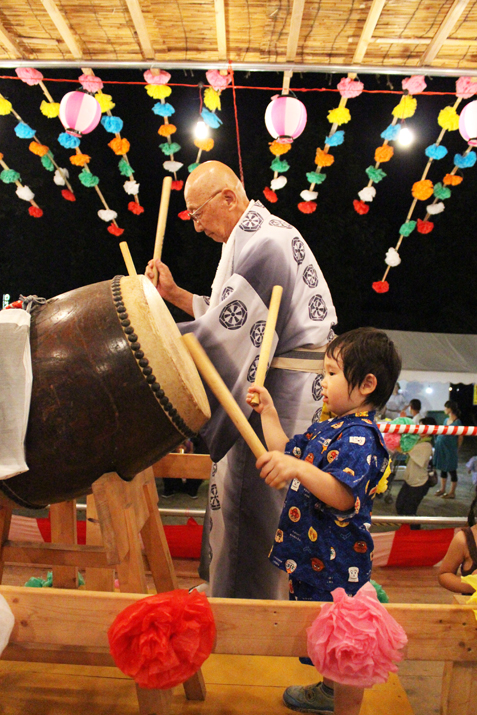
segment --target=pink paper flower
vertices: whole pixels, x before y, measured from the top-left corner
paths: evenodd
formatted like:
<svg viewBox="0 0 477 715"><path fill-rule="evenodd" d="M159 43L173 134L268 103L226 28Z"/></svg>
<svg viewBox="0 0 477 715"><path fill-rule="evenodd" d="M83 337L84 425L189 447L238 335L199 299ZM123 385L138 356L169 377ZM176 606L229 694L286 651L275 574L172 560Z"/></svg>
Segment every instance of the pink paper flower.
<svg viewBox="0 0 477 715"><path fill-rule="evenodd" d="M104 86L102 80L98 77L84 74L79 77L79 81L84 89L89 92L95 93L101 90Z"/></svg>
<svg viewBox="0 0 477 715"><path fill-rule="evenodd" d="M407 642L407 637L403 629L379 602L375 588L369 583L365 583L354 597L349 597L341 587L332 592L334 602L324 604L319 615L307 630L308 642L308 655L321 675L339 683L365 688L387 681L389 673L398 671L396 663L402 659L402 653L398 652Z"/></svg>
<svg viewBox="0 0 477 715"><path fill-rule="evenodd" d="M402 82L402 86L403 90L407 90L411 95L417 94L423 91L427 87L424 77L420 75L416 75L406 78Z"/></svg>
<svg viewBox="0 0 477 715"><path fill-rule="evenodd" d="M155 74L150 70L146 70L143 75L145 80L148 84L155 85L165 85L170 81L171 77L170 73L160 69L159 74Z"/></svg>
<svg viewBox="0 0 477 715"><path fill-rule="evenodd" d="M383 437L385 445L389 452L396 451L400 446L400 441L401 435L398 433L391 433L387 434L384 434Z"/></svg>
<svg viewBox="0 0 477 715"><path fill-rule="evenodd" d="M33 86L39 84L39 82L43 80L43 76L41 72L33 68L28 68L20 67L15 70L16 73L21 80L30 86Z"/></svg>
<svg viewBox="0 0 477 715"><path fill-rule="evenodd" d="M456 97L463 99L467 99L473 96L477 93L477 81L472 81L471 77L464 76L459 78L456 83Z"/></svg>
<svg viewBox="0 0 477 715"><path fill-rule="evenodd" d="M342 78L337 87L339 91L341 96L347 98L354 98L360 95L364 89L364 85L362 82L348 78Z"/></svg>
<svg viewBox="0 0 477 715"><path fill-rule="evenodd" d="M216 70L210 70L206 72L206 76L207 80L214 90L219 91L223 90L231 83L232 79L230 74L228 73L225 75L220 74L220 71Z"/></svg>

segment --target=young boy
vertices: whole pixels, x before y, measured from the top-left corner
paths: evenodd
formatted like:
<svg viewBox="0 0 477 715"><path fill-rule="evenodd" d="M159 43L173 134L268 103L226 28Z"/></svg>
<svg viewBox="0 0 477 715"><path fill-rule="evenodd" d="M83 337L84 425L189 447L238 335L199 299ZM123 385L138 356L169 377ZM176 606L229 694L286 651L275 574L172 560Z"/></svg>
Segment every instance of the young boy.
<svg viewBox="0 0 477 715"><path fill-rule="evenodd" d="M277 489L290 484L270 557L272 563L289 574L290 598L294 600L332 601L331 591L341 586L352 596L370 579L373 544L369 531L372 502L379 482L388 464L388 454L374 419L374 411L387 403L400 372L401 361L392 342L384 332L370 328L360 328L336 337L327 347L324 360L325 374L322 384L324 405L335 416L323 422L314 423L304 435L298 435L289 441L280 424L272 399L266 389L252 385L246 398L249 402L254 392L259 393L260 403L255 409L261 416L264 435L269 451L258 459L257 466L266 483ZM364 692L361 688L325 681L309 686L290 686L284 693L283 699L286 707L299 712L342 715L358 715Z"/></svg>

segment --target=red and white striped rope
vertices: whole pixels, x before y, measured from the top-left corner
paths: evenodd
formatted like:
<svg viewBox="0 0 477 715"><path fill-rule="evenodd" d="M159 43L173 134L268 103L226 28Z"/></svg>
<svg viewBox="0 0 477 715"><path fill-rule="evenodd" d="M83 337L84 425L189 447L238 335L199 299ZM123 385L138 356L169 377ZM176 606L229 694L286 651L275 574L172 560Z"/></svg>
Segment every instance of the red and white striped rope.
<svg viewBox="0 0 477 715"><path fill-rule="evenodd" d="M396 424L385 422L378 422L378 429L383 433L413 434L446 435L458 435L477 436L477 426L454 426L432 425Z"/></svg>

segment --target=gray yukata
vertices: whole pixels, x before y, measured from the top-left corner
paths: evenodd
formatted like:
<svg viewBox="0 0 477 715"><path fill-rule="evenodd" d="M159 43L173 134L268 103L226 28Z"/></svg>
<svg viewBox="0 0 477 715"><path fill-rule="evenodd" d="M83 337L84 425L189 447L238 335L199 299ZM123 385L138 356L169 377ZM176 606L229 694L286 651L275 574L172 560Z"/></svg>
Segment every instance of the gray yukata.
<svg viewBox="0 0 477 715"><path fill-rule="evenodd" d="M307 346L323 346L334 337L333 328L337 320L329 289L312 252L300 234L293 226L274 216L258 201L251 201L228 240L233 240L233 257L220 287L219 300L215 280L212 306L208 298L194 296L193 304L195 320L179 326L182 333L194 333L264 444L259 417L245 401L249 385L254 381L272 290L275 285L282 285L283 291L271 356L294 357L293 350ZM208 596L274 599L287 597L285 574L271 565L268 559L287 489L277 491L266 485L255 468L256 459L221 406L206 387L213 416L202 431L213 461L201 559L201 576L210 582ZM272 395L283 427L288 436L303 432L320 417L322 404L321 373L272 368L267 373L265 385Z"/></svg>

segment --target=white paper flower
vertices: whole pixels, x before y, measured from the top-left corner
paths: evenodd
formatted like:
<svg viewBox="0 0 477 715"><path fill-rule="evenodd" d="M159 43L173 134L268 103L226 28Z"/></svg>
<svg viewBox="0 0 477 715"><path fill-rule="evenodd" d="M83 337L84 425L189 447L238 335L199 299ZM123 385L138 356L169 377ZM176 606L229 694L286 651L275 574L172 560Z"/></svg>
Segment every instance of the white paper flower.
<svg viewBox="0 0 477 715"><path fill-rule="evenodd" d="M123 186L127 194L132 195L136 195L139 193L139 189L140 185L134 180L129 180L124 183Z"/></svg>
<svg viewBox="0 0 477 715"><path fill-rule="evenodd" d="M102 209L104 210L99 210L98 213L99 218L106 222L109 222L117 218L117 212L110 210Z"/></svg>
<svg viewBox="0 0 477 715"><path fill-rule="evenodd" d="M443 202L442 201L435 204L432 204L426 207L426 211L431 215L435 215L440 213L444 211L445 210L445 206Z"/></svg>
<svg viewBox="0 0 477 715"><path fill-rule="evenodd" d="M9 641L10 637L15 621L15 619L8 603L3 595L0 595L0 655L2 654Z"/></svg>
<svg viewBox="0 0 477 715"><path fill-rule="evenodd" d="M278 190L282 188L287 184L287 180L285 176L280 176L275 179L272 180L270 185L272 190L274 191Z"/></svg>
<svg viewBox="0 0 477 715"><path fill-rule="evenodd" d="M401 263L401 259L398 252L394 249L396 248L390 247L392 248L389 248L386 254L385 261L386 264L392 267L394 267L400 264Z"/></svg>
<svg viewBox="0 0 477 715"><path fill-rule="evenodd" d="M316 191L304 190L300 193L300 197L305 201L311 201L315 200L318 196L318 192Z"/></svg>
<svg viewBox="0 0 477 715"><path fill-rule="evenodd" d="M163 164L163 168L167 171L174 173L178 171L183 165L183 163L176 161L168 160L170 161L165 161Z"/></svg>
<svg viewBox="0 0 477 715"><path fill-rule="evenodd" d="M56 170L53 178L56 185L60 186L64 186L66 182L65 179L69 178L69 173L67 169L65 168L61 168L61 172L59 169Z"/></svg>
<svg viewBox="0 0 477 715"><path fill-rule="evenodd" d="M358 195L361 200L365 202L371 202L374 198L376 194L376 189L372 186L371 186L363 188L359 193L358 191Z"/></svg>
<svg viewBox="0 0 477 715"><path fill-rule="evenodd" d="M34 198L34 194L28 186L20 186L16 188L16 193L19 198L24 200L26 201L30 201Z"/></svg>

